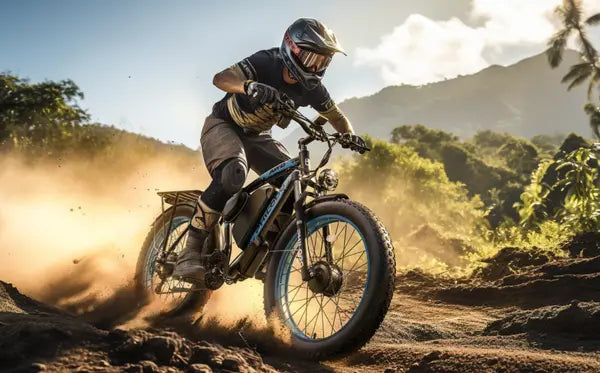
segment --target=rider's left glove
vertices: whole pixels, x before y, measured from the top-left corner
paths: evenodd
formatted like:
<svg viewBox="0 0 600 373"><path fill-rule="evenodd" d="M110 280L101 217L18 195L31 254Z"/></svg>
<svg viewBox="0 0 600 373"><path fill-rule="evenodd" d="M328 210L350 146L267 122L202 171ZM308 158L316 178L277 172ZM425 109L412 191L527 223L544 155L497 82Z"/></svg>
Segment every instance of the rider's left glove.
<svg viewBox="0 0 600 373"><path fill-rule="evenodd" d="M366 150L366 142L359 136L353 133L347 132L342 135L342 139L341 144L343 148L348 148L354 151L358 151L362 155Z"/></svg>
<svg viewBox="0 0 600 373"><path fill-rule="evenodd" d="M268 85L254 81L249 80L244 83L244 89L247 95L255 99L262 104L273 104L277 102L279 98L279 91L276 89Z"/></svg>

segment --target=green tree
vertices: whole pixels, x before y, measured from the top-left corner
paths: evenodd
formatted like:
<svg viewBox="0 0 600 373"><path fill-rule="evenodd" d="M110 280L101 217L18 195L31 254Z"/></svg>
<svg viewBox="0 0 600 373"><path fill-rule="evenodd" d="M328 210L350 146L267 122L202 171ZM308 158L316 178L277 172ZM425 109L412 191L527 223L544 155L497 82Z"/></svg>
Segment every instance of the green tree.
<svg viewBox="0 0 600 373"><path fill-rule="evenodd" d="M600 80L600 59L597 51L588 36L587 27L593 25L600 24L600 13L592 16L586 19L583 18L583 9L582 0L563 0L563 4L556 8L555 12L560 18L563 28L556 33L548 42L549 49L547 51L548 61L552 68L558 67L562 61L563 55L569 38L573 35L575 36L579 45L579 51L582 61L581 63L571 66L569 72L563 77L562 82L569 84L568 89L569 90L588 81L588 100L592 100L592 93L594 88ZM598 131L596 127L592 127L596 135L598 135Z"/></svg>
<svg viewBox="0 0 600 373"><path fill-rule="evenodd" d="M567 169L565 177L557 183L566 193L564 203L564 208L560 212L560 217L563 223L573 231L583 231L587 232L600 230L600 180L598 177L598 159L596 154L591 148L581 148L569 154L564 160L559 160L557 170Z"/></svg>
<svg viewBox="0 0 600 373"><path fill-rule="evenodd" d="M405 235L411 232L421 224L430 223L452 232L469 235L478 226L484 223L484 211L478 197L470 198L464 185L449 180L442 164L419 156L412 148L402 145L391 144L384 141L371 141L371 151L341 166L340 188L351 192L353 197L365 203L382 217L387 226L396 234ZM365 183L364 180L373 180L375 183Z"/></svg>
<svg viewBox="0 0 600 373"><path fill-rule="evenodd" d="M600 138L600 107L597 106L591 103L587 103L584 107L585 112L587 113L590 118L590 125L594 133L597 138Z"/></svg>
<svg viewBox="0 0 600 373"><path fill-rule="evenodd" d="M68 147L74 135L75 129L88 120L90 116L76 104L78 99L83 99L83 94L74 82L70 80L65 80L57 82L47 81L41 83L33 84L26 80L4 73L0 75L0 147L5 148L14 148L30 152L60 153Z"/></svg>
<svg viewBox="0 0 600 373"><path fill-rule="evenodd" d="M432 129L420 124L414 125L405 125L394 128L391 133L391 142L397 144L403 144L411 147L421 156L430 159L440 161L441 159L439 152L441 145L448 142L457 142L459 141L458 137L450 133L444 131Z"/></svg>
<svg viewBox="0 0 600 373"><path fill-rule="evenodd" d="M521 202L515 204L519 212L521 225L526 228L538 228L548 221L552 221L561 224L562 228L572 232L594 231L600 229L600 184L598 154L598 147L590 146L582 146L571 150L558 152L554 160L544 160L532 175L531 182L521 196ZM567 139L561 148L569 149L571 143L577 140L574 136L570 136L571 140Z"/></svg>
<svg viewBox="0 0 600 373"><path fill-rule="evenodd" d="M526 228L532 228L539 225L547 218L546 207L546 199L550 191L550 187L542 181L547 173L549 168L554 162L553 160L544 160L539 165L536 170L532 172L530 184L525 189L521 196L521 201L514 204L517 209L520 217L520 224Z"/></svg>
<svg viewBox="0 0 600 373"><path fill-rule="evenodd" d="M515 171L520 175L528 175L536 168L539 161L538 150L533 144L526 140L522 139L512 138L499 148L497 152L499 156L503 158L508 168Z"/></svg>

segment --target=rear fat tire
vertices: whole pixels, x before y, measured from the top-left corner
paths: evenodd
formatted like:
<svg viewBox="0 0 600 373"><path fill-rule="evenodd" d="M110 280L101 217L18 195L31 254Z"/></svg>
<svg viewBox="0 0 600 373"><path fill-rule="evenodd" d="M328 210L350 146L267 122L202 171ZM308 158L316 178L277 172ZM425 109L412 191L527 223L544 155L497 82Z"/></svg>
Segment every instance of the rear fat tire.
<svg viewBox="0 0 600 373"><path fill-rule="evenodd" d="M147 301L154 292L147 288L144 279L144 274L147 256L149 255L155 233L167 228L172 214L174 219L179 216L184 217L190 221L194 214L195 207L187 204L180 204L175 207L171 207L158 217L153 224L145 239L139 254L136 269L135 282L138 298ZM179 303L165 313L166 316L180 316L192 311L200 310L208 301L212 292L209 290L199 290L189 292ZM198 289L197 285L193 285L192 289Z"/></svg>
<svg viewBox="0 0 600 373"><path fill-rule="evenodd" d="M321 202L307 210L306 215L307 222L320 216L327 215L339 215L351 221L360 231L368 248L368 253L370 265L368 282L361 302L355 312L355 316L340 330L335 334L325 339L312 341L300 338L292 333L292 344L297 351L308 358L318 360L342 356L359 349L369 341L379 327L387 312L393 295L396 269L394 252L390 237L381 221L366 207L358 203L343 199L338 200ZM267 267L264 291L264 305L267 318L274 314L281 318L280 306L276 300L277 274L284 252L279 250L285 250L291 239L295 240L296 228L295 220L291 220L273 247L273 253Z"/></svg>

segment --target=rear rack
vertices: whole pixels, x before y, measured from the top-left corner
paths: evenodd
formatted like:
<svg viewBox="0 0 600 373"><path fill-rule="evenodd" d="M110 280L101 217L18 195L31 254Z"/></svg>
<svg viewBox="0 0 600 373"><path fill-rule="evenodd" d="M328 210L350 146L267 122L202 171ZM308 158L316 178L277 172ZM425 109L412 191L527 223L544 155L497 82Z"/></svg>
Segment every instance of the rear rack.
<svg viewBox="0 0 600 373"><path fill-rule="evenodd" d="M170 191L158 192L157 194L162 198L165 203L172 205L183 203L187 203L191 202L195 205L201 195L204 192L200 190L187 190L183 191Z"/></svg>

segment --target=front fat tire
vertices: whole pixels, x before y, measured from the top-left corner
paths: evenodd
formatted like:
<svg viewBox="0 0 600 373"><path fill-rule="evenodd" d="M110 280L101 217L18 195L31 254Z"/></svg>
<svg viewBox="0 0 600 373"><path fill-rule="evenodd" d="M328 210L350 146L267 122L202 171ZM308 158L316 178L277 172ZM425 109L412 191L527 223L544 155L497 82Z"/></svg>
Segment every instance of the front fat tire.
<svg viewBox="0 0 600 373"><path fill-rule="evenodd" d="M395 278L395 255L389 235L377 216L364 206L356 202L342 199L338 200L322 202L310 208L306 213L307 222L319 216L334 214L342 216L352 221L361 232L368 247L368 252L370 263L369 278L363 299L354 316L343 329L326 339L311 341L299 338L292 333L292 343L295 349L307 358L319 360L342 356L357 350L366 344L374 334L383 320L388 310L393 295ZM264 302L267 318L274 314L281 318L281 313L276 299L277 273L285 249L291 239L295 239L296 229L295 219L285 229L273 248L273 253L267 267L264 291Z"/></svg>
<svg viewBox="0 0 600 373"><path fill-rule="evenodd" d="M139 254L136 269L135 281L136 291L139 299L146 303L151 299L153 292L147 288L144 282L144 275L146 259L153 242L155 232L159 232L164 226L168 226L172 213L174 218L180 216L190 219L194 216L194 206L184 204L180 204L175 207L171 207L158 217L153 224L145 239ZM193 311L200 310L208 301L212 292L209 290L200 290L190 292L178 303L172 308L165 312L165 316L174 317L183 315Z"/></svg>

